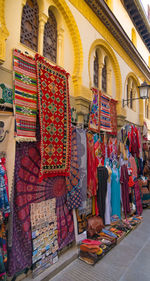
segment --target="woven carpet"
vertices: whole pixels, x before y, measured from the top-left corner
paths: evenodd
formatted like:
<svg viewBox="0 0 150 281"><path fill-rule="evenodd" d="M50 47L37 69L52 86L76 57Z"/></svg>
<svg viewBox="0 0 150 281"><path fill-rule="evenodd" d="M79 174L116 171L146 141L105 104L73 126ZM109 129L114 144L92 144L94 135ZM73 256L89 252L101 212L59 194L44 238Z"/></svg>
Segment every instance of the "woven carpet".
<svg viewBox="0 0 150 281"><path fill-rule="evenodd" d="M90 114L89 121L89 126L88 124L89 130L90 130L94 132L99 132L100 130L100 111L101 97L100 93L98 89L92 88L93 98Z"/></svg>
<svg viewBox="0 0 150 281"><path fill-rule="evenodd" d="M116 135L117 135L117 111L116 109L117 101L116 101L112 99L110 101L110 110L111 126L111 134Z"/></svg>
<svg viewBox="0 0 150 281"><path fill-rule="evenodd" d="M71 138L70 129L71 119L69 98L68 81L68 73L60 68L56 66L52 66L48 63L45 62L44 58L36 54L37 79L38 81L38 99L39 109L40 123L41 145L40 149L41 153L40 178L53 177L59 175L68 176L70 172L70 160Z"/></svg>
<svg viewBox="0 0 150 281"><path fill-rule="evenodd" d="M59 221L58 228L58 239L59 249L65 246L74 240L74 232L72 215L72 211L68 211L68 210L65 204L66 198L66 188L65 177L62 176L44 179L41 183L39 180L40 162L40 142L33 142L31 143L17 143L16 150L15 177L14 188L13 216L13 220L12 247L10 251L9 258L9 274L11 276L27 267L30 267L32 263L32 248L31 235L30 212L30 204L39 202L53 198L56 198L56 208L57 220ZM66 232L64 235L64 231Z"/></svg>
<svg viewBox="0 0 150 281"><path fill-rule="evenodd" d="M103 95L101 95L101 118L100 116L101 121L100 124L101 122L100 128L101 126L101 130L109 132L111 132L111 125L110 110L110 99L107 97Z"/></svg>
<svg viewBox="0 0 150 281"><path fill-rule="evenodd" d="M36 141L36 125L37 103L37 93L36 74L35 61L34 59L23 54L17 50L13 50L13 59L14 81L14 104L15 108L16 126L16 141Z"/></svg>

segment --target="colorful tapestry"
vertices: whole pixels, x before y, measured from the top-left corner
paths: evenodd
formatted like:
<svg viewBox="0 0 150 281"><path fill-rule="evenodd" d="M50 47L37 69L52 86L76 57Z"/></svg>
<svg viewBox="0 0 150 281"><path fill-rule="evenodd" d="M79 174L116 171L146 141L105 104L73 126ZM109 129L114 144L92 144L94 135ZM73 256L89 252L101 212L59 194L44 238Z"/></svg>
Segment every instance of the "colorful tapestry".
<svg viewBox="0 0 150 281"><path fill-rule="evenodd" d="M5 116L0 115L0 154L2 153L6 159L6 166L8 181L8 188L9 198L11 202L11 197L13 193L12 191L13 189L13 179L14 175L15 157L15 152L16 144L14 136L14 117L12 116Z"/></svg>
<svg viewBox="0 0 150 281"><path fill-rule="evenodd" d="M87 147L86 138L86 134L85 130L78 128L76 129L77 135L77 147L78 159L80 175L80 185L82 201L85 201L87 198Z"/></svg>
<svg viewBox="0 0 150 281"><path fill-rule="evenodd" d="M53 177L58 175L69 176L70 172L70 155L71 143L70 126L71 122L70 105L69 97L68 80L68 73L60 68L56 66L52 66L48 63L46 63L44 59L38 55L36 55L37 78L38 80L38 97L39 109L40 123L41 145L40 149L41 153L40 178Z"/></svg>
<svg viewBox="0 0 150 281"><path fill-rule="evenodd" d="M7 257L7 249L6 240L7 242L6 237L6 227L4 223L0 225L0 280L6 280L6 273Z"/></svg>
<svg viewBox="0 0 150 281"><path fill-rule="evenodd" d="M73 219L72 210L68 210L66 203L66 196L65 194L61 196L56 198L56 212L57 218L58 236L58 240L59 250L60 250L75 240L74 228L74 224Z"/></svg>
<svg viewBox="0 0 150 281"><path fill-rule="evenodd" d="M35 60L28 56L23 54L17 50L13 50L13 59L14 81L14 104L15 108L16 126L16 141L36 141L36 125L37 103L37 88L36 75Z"/></svg>
<svg viewBox="0 0 150 281"><path fill-rule="evenodd" d="M101 111L100 122L100 126L101 130L109 132L111 132L111 124L110 109L110 99L104 95L101 94Z"/></svg>
<svg viewBox="0 0 150 281"><path fill-rule="evenodd" d="M16 150L15 176L14 185L14 191L13 214L13 224L12 243L13 247L11 248L9 260L9 274L13 275L17 272L22 270L27 267L30 267L32 263L32 248L31 237L30 212L30 204L53 198L54 197L61 196L65 194L65 177L62 176L53 178L46 179L41 182L39 181L40 161L40 143L17 143Z"/></svg>
<svg viewBox="0 0 150 281"><path fill-rule="evenodd" d="M95 196L97 193L98 182L97 175L97 163L95 154L94 141L94 137L92 133L87 133L87 192L89 197Z"/></svg>
<svg viewBox="0 0 150 281"><path fill-rule="evenodd" d="M93 98L92 104L90 112L89 121L89 130L96 132L100 132L100 109L101 101L101 97L100 93L98 89L92 88Z"/></svg>
<svg viewBox="0 0 150 281"><path fill-rule="evenodd" d="M56 198L46 200L39 203L32 203L30 207L31 228L32 232L32 250L33 248L32 255L32 256L33 277L37 276L39 274L45 269L56 262L57 262L58 258L57 252L58 248L57 235L57 228L56 205Z"/></svg>
<svg viewBox="0 0 150 281"><path fill-rule="evenodd" d="M116 109L117 101L116 101L113 99L111 99L110 102L110 111L111 127L111 134L116 135L117 135L117 111Z"/></svg>
<svg viewBox="0 0 150 281"><path fill-rule="evenodd" d="M4 83L1 83L0 86L0 104L2 104L7 107L11 107L12 109L13 101L13 91L12 89L7 87Z"/></svg>
<svg viewBox="0 0 150 281"><path fill-rule="evenodd" d="M67 201L66 203L69 210L71 209L78 208L81 204L82 200L81 198L80 179L80 174L78 158L77 143L77 137L76 128L71 128L71 161L70 172L70 176L66 178L66 186L68 191L67 196Z"/></svg>
<svg viewBox="0 0 150 281"><path fill-rule="evenodd" d="M41 183L39 180L40 162L40 143L33 142L29 143L17 143L16 150L15 176L14 185L14 197L15 199L13 203L13 223L12 244L13 246L10 251L9 260L9 274L11 276L27 267L30 267L32 264L32 246L31 235L30 212L30 203L36 203L56 197L56 203L57 207L56 211L57 215L59 212L59 216L60 217L56 216L60 223L58 227L58 236L59 248L61 248L68 243L72 242L74 236L73 231L70 234L66 232L66 236L62 236L59 239L59 232L61 236L64 229L64 222L63 217L66 213L67 215L66 219L68 220L67 229L69 229L69 222L70 216L72 219L72 211L66 212L66 208L65 204L63 205L66 190L66 186L65 177L62 176L44 179ZM38 139L39 134L37 134Z"/></svg>

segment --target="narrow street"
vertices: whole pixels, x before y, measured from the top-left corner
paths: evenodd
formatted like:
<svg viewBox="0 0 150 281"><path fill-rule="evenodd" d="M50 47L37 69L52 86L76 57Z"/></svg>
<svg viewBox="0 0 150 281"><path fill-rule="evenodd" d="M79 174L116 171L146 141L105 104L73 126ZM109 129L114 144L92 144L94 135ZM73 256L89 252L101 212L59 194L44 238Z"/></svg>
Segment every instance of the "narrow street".
<svg viewBox="0 0 150 281"><path fill-rule="evenodd" d="M150 281L150 210L144 210L143 215L144 220L141 224L124 239L100 261L94 266L91 266L77 259L68 266L62 271L50 280L53 281L136 281Z"/></svg>

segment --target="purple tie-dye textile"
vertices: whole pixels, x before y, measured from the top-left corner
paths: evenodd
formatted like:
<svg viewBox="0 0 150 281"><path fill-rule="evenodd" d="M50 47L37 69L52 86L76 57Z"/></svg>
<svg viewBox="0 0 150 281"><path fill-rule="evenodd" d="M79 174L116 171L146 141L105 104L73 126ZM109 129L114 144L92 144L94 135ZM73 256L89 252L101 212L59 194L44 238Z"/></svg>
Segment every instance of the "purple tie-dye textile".
<svg viewBox="0 0 150 281"><path fill-rule="evenodd" d="M12 247L9 254L9 260L8 267L9 275L12 276L16 273L26 268L31 266L32 262L32 246L31 235L30 212L30 204L32 203L39 202L56 197L57 198L56 203L57 208L56 209L57 218L59 223L58 226L59 238L58 236L59 244L59 248L61 249L69 243L74 240L74 231L73 224L72 211L68 211L68 209L66 213L65 198L66 188L65 177L61 176L53 178L49 178L45 179L41 182L39 181L40 159L40 152L39 147L40 143L39 142L35 143L17 143L16 150L15 174L14 191L13 214L13 224L12 243ZM64 237L62 234L64 230L63 219L65 213L67 216L67 220L65 222L67 225L66 234Z"/></svg>

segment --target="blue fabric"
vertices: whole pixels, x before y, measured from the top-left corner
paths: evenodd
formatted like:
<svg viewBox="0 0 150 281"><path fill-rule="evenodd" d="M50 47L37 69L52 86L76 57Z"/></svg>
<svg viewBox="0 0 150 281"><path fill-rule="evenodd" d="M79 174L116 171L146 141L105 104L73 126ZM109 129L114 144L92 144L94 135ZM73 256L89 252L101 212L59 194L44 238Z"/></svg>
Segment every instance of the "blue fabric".
<svg viewBox="0 0 150 281"><path fill-rule="evenodd" d="M117 215L120 219L121 217L121 210L120 193L120 176L119 169L115 168L117 169L112 169L111 182L111 204L112 212L112 216L115 215Z"/></svg>

